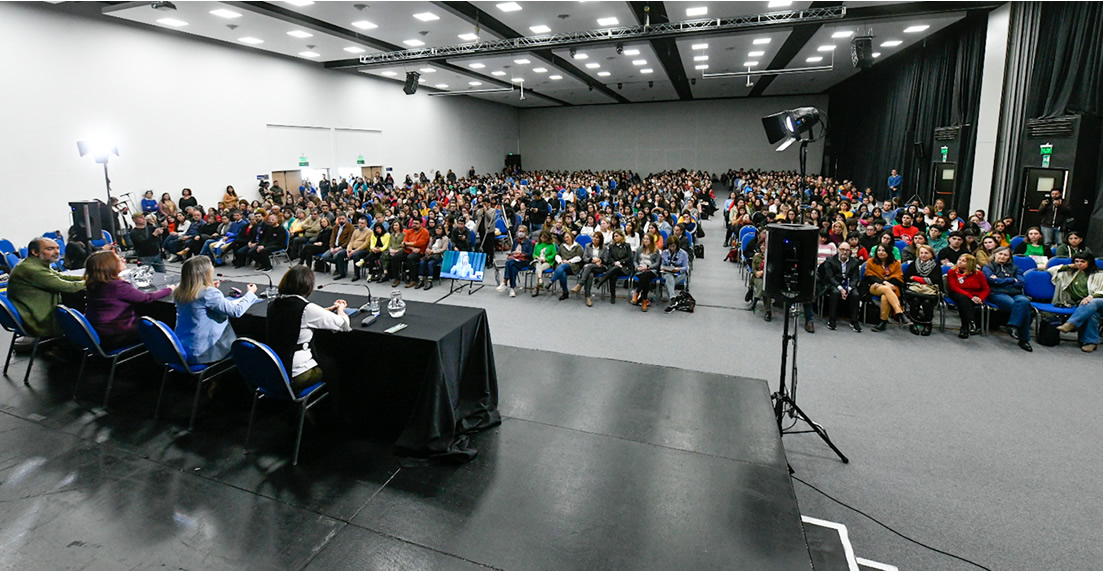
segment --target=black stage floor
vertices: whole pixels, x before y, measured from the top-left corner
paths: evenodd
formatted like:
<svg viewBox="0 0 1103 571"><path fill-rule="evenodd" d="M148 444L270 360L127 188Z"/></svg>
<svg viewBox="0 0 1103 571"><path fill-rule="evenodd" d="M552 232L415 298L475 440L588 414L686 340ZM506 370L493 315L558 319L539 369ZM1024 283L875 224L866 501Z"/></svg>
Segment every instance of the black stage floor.
<svg viewBox="0 0 1103 571"><path fill-rule="evenodd" d="M90 405L101 400L106 376L99 365L84 382L80 404L70 400L78 363L37 362L30 389L20 383L27 357L15 357L9 377L0 382L0 543L6 567L106 569L140 568L375 569L810 569L809 556L765 381L496 346L504 424L474 438L480 456L464 466L400 469L386 444L347 438L338 432L308 426L299 467L289 465L293 417L275 405L264 408L252 455L242 454L248 398L228 379L202 411L196 433L183 432L191 400L185 382L171 386L160 422L151 419L161 370L147 361L122 366L108 414Z"/></svg>

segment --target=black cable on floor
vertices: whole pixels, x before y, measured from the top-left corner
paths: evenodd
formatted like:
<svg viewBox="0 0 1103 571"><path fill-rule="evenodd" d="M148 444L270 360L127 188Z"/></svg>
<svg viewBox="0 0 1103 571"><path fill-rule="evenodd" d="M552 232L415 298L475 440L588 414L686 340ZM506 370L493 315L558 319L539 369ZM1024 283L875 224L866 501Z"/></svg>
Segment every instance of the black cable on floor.
<svg viewBox="0 0 1103 571"><path fill-rule="evenodd" d="M867 518L892 533L910 542L932 551L961 561L987 571L991 571L991 569L978 563L954 554L939 549L931 546L909 537L901 533L870 515L833 497L815 486L795 476L790 475L793 479L807 486L832 501Z"/></svg>

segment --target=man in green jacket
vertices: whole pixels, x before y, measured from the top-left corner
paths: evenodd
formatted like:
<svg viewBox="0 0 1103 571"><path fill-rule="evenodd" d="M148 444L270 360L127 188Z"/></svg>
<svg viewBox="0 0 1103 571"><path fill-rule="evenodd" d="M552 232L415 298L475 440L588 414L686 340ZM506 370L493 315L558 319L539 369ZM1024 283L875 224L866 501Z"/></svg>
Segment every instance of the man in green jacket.
<svg viewBox="0 0 1103 571"><path fill-rule="evenodd" d="M32 240L28 245L29 255L13 269L8 284L8 296L18 311L26 328L31 335L44 338L61 335L62 331L53 312L61 301L61 294L83 291L86 286L82 277L62 274L49 267L60 258L60 248L54 240L39 237Z"/></svg>

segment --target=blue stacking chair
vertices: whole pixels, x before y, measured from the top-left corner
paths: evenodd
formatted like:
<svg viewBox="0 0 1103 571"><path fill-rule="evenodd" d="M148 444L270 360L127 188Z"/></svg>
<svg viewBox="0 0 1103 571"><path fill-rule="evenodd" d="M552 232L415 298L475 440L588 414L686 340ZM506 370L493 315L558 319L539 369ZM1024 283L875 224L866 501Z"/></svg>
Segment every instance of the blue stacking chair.
<svg viewBox="0 0 1103 571"><path fill-rule="evenodd" d="M14 270L16 265L20 262L19 258L13 253L8 253L4 254L6 264L9 268L9 272Z"/></svg>
<svg viewBox="0 0 1103 571"><path fill-rule="evenodd" d="M499 245L499 249L506 250L510 249L512 246L512 242L511 233L506 224L503 218L500 216L495 219L494 224L499 233L495 237Z"/></svg>
<svg viewBox="0 0 1103 571"><path fill-rule="evenodd" d="M107 408L117 365L130 361L149 352L141 344L124 347L108 351L101 346L100 337L82 313L60 304L56 310L57 318L67 338L72 342L83 349L82 363L74 391L74 401L77 396L88 356L100 357L111 361L110 370L104 400L104 408Z"/></svg>
<svg viewBox="0 0 1103 571"><path fill-rule="evenodd" d="M746 225L741 227L738 235L740 243L746 235L751 234L755 234L757 231L755 227L751 225Z"/></svg>
<svg viewBox="0 0 1103 571"><path fill-rule="evenodd" d="M1014 252L1017 249L1018 245L1025 241L1025 236L1019 235L1021 236L1016 236L1011 238L1009 242L1010 249Z"/></svg>
<svg viewBox="0 0 1103 571"><path fill-rule="evenodd" d="M1055 287L1052 281L1052 277L1048 272L1035 269L1025 273L1024 278L1025 282L1024 289L1027 296L1031 298L1031 305L1036 317L1035 321L1037 330L1036 335L1040 330L1040 318L1043 313L1062 316L1066 319L1075 312L1075 307L1059 307L1052 304L1052 300L1055 294Z"/></svg>
<svg viewBox="0 0 1103 571"><path fill-rule="evenodd" d="M579 234L575 239L576 243L578 243L584 250L592 244L592 237L584 234Z"/></svg>
<svg viewBox="0 0 1103 571"><path fill-rule="evenodd" d="M9 253L16 254L18 251L10 240L4 239L0 239L0 255L5 255Z"/></svg>
<svg viewBox="0 0 1103 571"><path fill-rule="evenodd" d="M1033 270L1037 269L1038 264L1034 259L1026 256L1013 256L1012 260L1014 264L1020 268L1024 273Z"/></svg>
<svg viewBox="0 0 1103 571"><path fill-rule="evenodd" d="M4 367L4 375L7 375L11 358L13 354L16 341L22 337L35 338L32 348L31 357L26 370L23 382L29 386L29 376L40 345L56 340L56 338L38 338L29 334L16 307L8 298L6 294L0 294L0 326L9 331L13 334Z"/></svg>
<svg viewBox="0 0 1103 571"><path fill-rule="evenodd" d="M257 401L261 398L293 402L299 405L300 411L293 463L297 465L305 416L306 412L328 395L324 381L296 392L291 386L289 376L281 361L271 348L264 344L249 338L243 337L234 341L231 351L233 360L247 384L254 388L254 392L245 445L248 449Z"/></svg>
<svg viewBox="0 0 1103 571"><path fill-rule="evenodd" d="M660 232L659 232L665 242L669 237L669 232L668 232L664 230L660 230Z"/></svg>
<svg viewBox="0 0 1103 571"><path fill-rule="evenodd" d="M906 241L902 240L898 240L894 242L896 247L901 253L907 248L908 244Z"/></svg>
<svg viewBox="0 0 1103 571"><path fill-rule="evenodd" d="M229 358L210 364L188 364L186 357L186 352L173 330L164 323L144 316L139 324L139 335L152 357L164 367L163 376L154 415L155 419L159 417L159 411L168 376L171 370L182 373L194 378L196 385L188 429L193 431L202 386L208 381L234 368L233 361Z"/></svg>
<svg viewBox="0 0 1103 571"><path fill-rule="evenodd" d="M101 230L102 234L102 239L94 240L90 240L89 242L93 247L98 249L103 247L108 244L114 242L113 238L109 231L105 230Z"/></svg>
<svg viewBox="0 0 1103 571"><path fill-rule="evenodd" d="M290 240L290 235L289 231L286 235L285 241L283 248L275 251L270 254L270 260L273 265L277 258L281 257L287 261L288 265L292 265L287 251L289 246Z"/></svg>
<svg viewBox="0 0 1103 571"><path fill-rule="evenodd" d="M1047 264L1047 269L1055 266L1072 264L1071 258L1051 258Z"/></svg>

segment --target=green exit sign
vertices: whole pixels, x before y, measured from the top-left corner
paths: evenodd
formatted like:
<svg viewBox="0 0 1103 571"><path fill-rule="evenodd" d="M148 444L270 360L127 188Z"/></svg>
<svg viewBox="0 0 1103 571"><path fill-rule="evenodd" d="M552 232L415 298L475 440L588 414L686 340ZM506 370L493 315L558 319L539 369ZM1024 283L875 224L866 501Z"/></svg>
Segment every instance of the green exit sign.
<svg viewBox="0 0 1103 571"><path fill-rule="evenodd" d="M365 164L365 160L363 156L364 155L359 155L356 162L357 165L363 165Z"/></svg>
<svg viewBox="0 0 1103 571"><path fill-rule="evenodd" d="M1053 148L1053 144L1045 144L1040 146L1040 155L1052 155Z"/></svg>
<svg viewBox="0 0 1103 571"><path fill-rule="evenodd" d="M302 167L307 167L309 166L309 162L306 156L304 155L303 155L299 157L299 166Z"/></svg>

